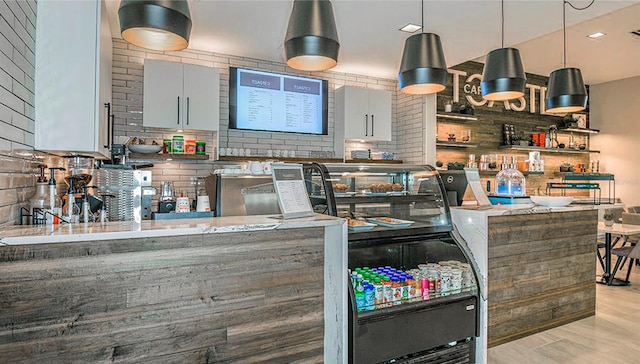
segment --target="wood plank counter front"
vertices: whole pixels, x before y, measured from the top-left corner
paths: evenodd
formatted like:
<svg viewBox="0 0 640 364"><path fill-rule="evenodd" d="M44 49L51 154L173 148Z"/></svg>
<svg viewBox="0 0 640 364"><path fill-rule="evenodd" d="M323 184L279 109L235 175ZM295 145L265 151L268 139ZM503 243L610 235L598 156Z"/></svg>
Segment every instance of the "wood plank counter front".
<svg viewBox="0 0 640 364"><path fill-rule="evenodd" d="M489 217L488 343L489 347L513 340L590 316L595 314L596 238L597 230L596 211L571 212Z"/></svg>
<svg viewBox="0 0 640 364"><path fill-rule="evenodd" d="M58 242L27 244L19 243L29 238L2 239L0 249L0 362L69 363L130 362L165 363L260 362L341 362L344 319L346 315L337 308L345 304L337 290L345 291L342 266L346 261L346 248L340 247L346 234L343 221L319 216L313 221L289 223L262 217L262 226L254 221L226 229L206 223L221 219L178 220L163 223L162 230L151 228L130 232L131 237L109 239L117 233L58 234ZM33 241L52 240L50 236L34 236ZM334 287L326 287L327 279L335 280ZM341 324L325 326L326 321ZM176 224L173 230L165 224ZM335 302L324 302L330 296Z"/></svg>
<svg viewBox="0 0 640 364"><path fill-rule="evenodd" d="M467 243L478 265L482 280L482 294L484 303L481 315L481 324L485 337L478 340L491 347L595 314L596 241L597 235L597 209L590 206L581 207L551 208L536 207L521 208L495 207L489 210L452 209L452 218L458 231Z"/></svg>

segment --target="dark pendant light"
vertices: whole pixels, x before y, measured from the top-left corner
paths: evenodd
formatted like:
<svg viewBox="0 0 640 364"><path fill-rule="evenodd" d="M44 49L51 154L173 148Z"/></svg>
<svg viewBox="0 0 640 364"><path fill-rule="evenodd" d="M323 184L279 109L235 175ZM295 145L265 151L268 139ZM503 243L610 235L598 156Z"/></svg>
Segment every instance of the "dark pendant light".
<svg viewBox="0 0 640 364"><path fill-rule="evenodd" d="M481 90L483 98L490 101L503 101L523 97L526 83L526 78L519 51L514 48L504 48L504 0L502 2L502 48L496 49L492 51L487 55L483 71L481 86Z"/></svg>
<svg viewBox="0 0 640 364"><path fill-rule="evenodd" d="M340 45L339 44L332 4L327 0L294 0L292 11L289 20L284 46L288 66L295 69L306 71L322 71L332 68L337 65L338 54Z"/></svg>
<svg viewBox="0 0 640 364"><path fill-rule="evenodd" d="M447 68L440 38L437 34L431 33L424 33L424 0L422 0L422 33L413 35L406 39L399 74L399 82L401 91L406 94L430 94L440 92L446 88L447 80Z"/></svg>
<svg viewBox="0 0 640 364"><path fill-rule="evenodd" d="M122 37L129 43L145 48L163 51L175 51L187 48L192 25L188 3L184 0L122 0L118 12Z"/></svg>
<svg viewBox="0 0 640 364"><path fill-rule="evenodd" d="M548 86L547 95L545 99L546 112L551 113L566 113L582 111L586 108L588 97L586 89L580 69L576 68L566 68L566 53L567 49L566 36L566 4L568 3L573 7L568 1L563 0L563 40L564 44L563 63L563 68L553 71L550 75ZM579 10L587 9L593 2L589 5Z"/></svg>

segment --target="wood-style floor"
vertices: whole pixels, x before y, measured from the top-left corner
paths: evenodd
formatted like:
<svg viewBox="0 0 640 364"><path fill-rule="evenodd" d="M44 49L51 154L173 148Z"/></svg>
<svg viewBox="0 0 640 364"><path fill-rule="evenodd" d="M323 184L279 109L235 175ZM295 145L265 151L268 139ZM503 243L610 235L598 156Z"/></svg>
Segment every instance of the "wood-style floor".
<svg viewBox="0 0 640 364"><path fill-rule="evenodd" d="M596 284L596 315L591 317L488 349L488 364L549 364L554 363L571 364L623 364L640 363L640 268L635 266L630 277L631 285L618 287ZM623 279L627 269L626 265L616 276Z"/></svg>

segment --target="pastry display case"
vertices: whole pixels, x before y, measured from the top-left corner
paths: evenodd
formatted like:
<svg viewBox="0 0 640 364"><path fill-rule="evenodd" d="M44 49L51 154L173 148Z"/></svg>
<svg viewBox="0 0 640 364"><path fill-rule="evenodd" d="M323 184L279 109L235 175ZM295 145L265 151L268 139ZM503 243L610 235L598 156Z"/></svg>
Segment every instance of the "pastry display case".
<svg viewBox="0 0 640 364"><path fill-rule="evenodd" d="M457 238L451 221L446 191L439 173L433 167L418 165L328 164L310 163L303 168L310 198L316 212L342 217L348 220L348 271L344 276L349 282L349 363L424 363L428 362L475 363L475 339L479 334L479 294L475 264L464 241Z"/></svg>

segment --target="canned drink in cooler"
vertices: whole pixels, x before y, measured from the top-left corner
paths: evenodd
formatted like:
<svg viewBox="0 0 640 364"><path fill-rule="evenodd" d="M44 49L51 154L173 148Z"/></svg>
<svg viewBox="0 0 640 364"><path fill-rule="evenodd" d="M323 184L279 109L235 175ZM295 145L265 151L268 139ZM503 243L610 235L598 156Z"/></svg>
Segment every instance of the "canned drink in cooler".
<svg viewBox="0 0 640 364"><path fill-rule="evenodd" d="M421 289L422 298L425 300L429 299L429 287L430 283L428 278L426 276L422 276L421 279L422 291Z"/></svg>
<svg viewBox="0 0 640 364"><path fill-rule="evenodd" d="M448 271L444 271L441 273L440 284L440 293L445 294L443 293L448 293L449 289L450 291L451 273Z"/></svg>

